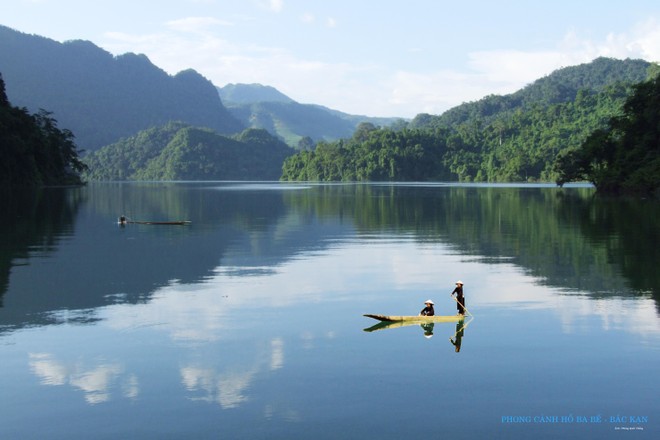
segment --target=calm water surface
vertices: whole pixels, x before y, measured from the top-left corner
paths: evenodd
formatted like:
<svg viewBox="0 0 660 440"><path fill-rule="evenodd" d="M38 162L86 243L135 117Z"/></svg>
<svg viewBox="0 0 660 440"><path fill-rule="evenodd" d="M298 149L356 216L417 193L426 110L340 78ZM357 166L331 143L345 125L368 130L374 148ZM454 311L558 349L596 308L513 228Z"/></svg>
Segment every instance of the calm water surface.
<svg viewBox="0 0 660 440"><path fill-rule="evenodd" d="M158 184L94 184L85 188L3 193L5 213L0 220L0 390L0 439L363 439L452 438L456 439L659 438L660 294L660 207L657 202L599 198L587 187L556 188L549 186L411 184L334 185L210 182ZM463 323L438 323L429 329L417 325L376 330L364 313L416 315L429 297L435 301L437 315L457 312L450 294L457 279L463 279L470 318ZM116 225L121 214L135 220L191 220L190 226Z"/></svg>

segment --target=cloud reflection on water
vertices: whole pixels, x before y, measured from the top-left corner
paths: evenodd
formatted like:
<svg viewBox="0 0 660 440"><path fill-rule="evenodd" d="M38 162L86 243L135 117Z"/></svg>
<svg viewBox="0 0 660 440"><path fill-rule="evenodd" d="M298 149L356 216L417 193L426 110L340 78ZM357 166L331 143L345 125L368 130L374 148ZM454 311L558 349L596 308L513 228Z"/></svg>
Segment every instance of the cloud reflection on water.
<svg viewBox="0 0 660 440"><path fill-rule="evenodd" d="M454 306L449 296L454 279L460 277L465 281L469 308L474 315L489 314L489 309L506 308L516 311L549 309L556 313L563 333L579 332L585 318L596 317L605 331L622 331L640 336L660 333L652 299L642 300L595 299L587 296L548 288L513 264L501 263L491 265L449 253L443 246L429 246L409 240L381 243L376 240L367 244L344 242L306 259L302 256L266 272L254 271L248 276L236 276L238 267L226 266L217 268L215 275L195 284L181 284L176 280L154 292L149 302L137 304L112 304L96 310L94 323L84 327L86 332L109 331L111 340L119 341L129 335L132 339L148 341L165 336L178 352L180 381L188 399L215 403L224 409L237 408L250 401L250 391L258 378L286 368L286 343L297 344L304 350L314 349L317 336L309 329L300 330L296 339L270 333L265 347L250 346L268 334L268 326L249 326L252 309L258 308L257 320L279 309L288 309L295 306L323 308L333 302L352 300L356 291L360 293L359 301L371 304L374 309L361 312L393 312L397 310L417 310L422 300L433 295L440 312L453 313ZM140 395L140 377L145 371L134 370L121 361L106 361L112 357L87 356L83 346L79 353L66 355L56 352L32 352L29 359L30 370L44 385L57 386L69 385L82 391L88 404L107 403L114 395L134 399ZM199 356L208 349L230 352L223 344L231 342L243 331L252 335L231 364L219 358ZM288 408L279 415L298 419L298 410ZM276 406L266 403L265 414L274 414ZM334 332L326 332L326 338L335 338Z"/></svg>
<svg viewBox="0 0 660 440"><path fill-rule="evenodd" d="M123 385L123 397L134 398L139 395L139 387L137 377L133 374L124 375L125 371L121 363L117 362L109 363L101 361L97 364L90 367L77 362L71 365L58 360L51 353L29 353L29 368L35 376L39 377L42 384L54 386L70 385L83 391L86 401L90 404L97 404L109 401L111 397L111 390L114 384L120 381Z"/></svg>

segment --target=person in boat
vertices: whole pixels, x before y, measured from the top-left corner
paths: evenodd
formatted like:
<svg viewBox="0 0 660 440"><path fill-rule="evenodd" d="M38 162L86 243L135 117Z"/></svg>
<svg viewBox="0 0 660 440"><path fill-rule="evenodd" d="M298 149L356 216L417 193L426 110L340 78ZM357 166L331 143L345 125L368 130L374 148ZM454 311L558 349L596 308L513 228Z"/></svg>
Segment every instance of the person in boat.
<svg viewBox="0 0 660 440"><path fill-rule="evenodd" d="M465 300L463 290L463 282L459 280L456 283L456 288L452 291L451 296L456 295L457 307L458 314L463 315L465 314Z"/></svg>
<svg viewBox="0 0 660 440"><path fill-rule="evenodd" d="M425 303L425 308L421 310L420 315L421 316L434 316L434 310L433 305L434 305L433 301L429 299Z"/></svg>
<svg viewBox="0 0 660 440"><path fill-rule="evenodd" d="M119 217L119 224L122 225L126 225L128 223L128 219L123 215Z"/></svg>

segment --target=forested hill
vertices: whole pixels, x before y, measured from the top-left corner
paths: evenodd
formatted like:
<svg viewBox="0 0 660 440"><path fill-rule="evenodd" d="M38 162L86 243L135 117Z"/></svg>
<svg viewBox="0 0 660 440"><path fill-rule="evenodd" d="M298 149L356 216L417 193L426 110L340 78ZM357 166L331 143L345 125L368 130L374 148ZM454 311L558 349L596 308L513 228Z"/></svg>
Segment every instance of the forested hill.
<svg viewBox="0 0 660 440"><path fill-rule="evenodd" d="M115 57L92 43L78 40L61 43L39 36L25 34L0 25L0 70L3 74L9 99L14 105L25 107L34 112L41 108L49 109L60 124L74 132L79 147L87 151L94 150L153 126L163 125L172 120L180 120L196 126L203 126L228 134L240 132L245 128L224 107L213 84L193 70L187 70L172 76L157 67L145 56L130 53Z"/></svg>
<svg viewBox="0 0 660 440"><path fill-rule="evenodd" d="M162 127L147 129L135 135L103 148L85 157L84 161L90 167L84 178L91 180L265 180L276 180L280 177L282 162L295 151L271 135L266 130L247 129L241 133L230 137L220 135L209 129L195 127L179 122L171 122Z"/></svg>
<svg viewBox="0 0 660 440"><path fill-rule="evenodd" d="M558 69L547 76L537 80L518 91L508 95L489 95L477 101L462 104L436 116L421 113L410 124L410 128L450 127L471 121L488 122L496 118L500 118L515 111L524 111L534 108L543 107L576 101L578 94L596 94L617 83L633 84L646 80L650 63L643 60L622 60L600 57L589 63Z"/></svg>
<svg viewBox="0 0 660 440"><path fill-rule="evenodd" d="M606 128L610 118L619 114L635 83L645 80L658 66L641 60L618 60L599 58L588 64L559 70L513 94L504 96L490 96L476 102L464 104L438 116L420 114L402 130L385 129L367 125L362 125L351 138L331 143L322 143L312 152L302 152L288 159L283 168L283 180L413 180L480 181L485 182L554 181L559 177L555 162L564 152L578 149L593 131Z"/></svg>
<svg viewBox="0 0 660 440"><path fill-rule="evenodd" d="M577 180L589 180L595 185L599 192L615 194L624 193L660 197L660 75L636 85L633 93L624 104L622 114L612 117L605 129L596 130L585 140L580 149L565 151L558 157L556 169L560 172L556 182L561 185L566 182Z"/></svg>

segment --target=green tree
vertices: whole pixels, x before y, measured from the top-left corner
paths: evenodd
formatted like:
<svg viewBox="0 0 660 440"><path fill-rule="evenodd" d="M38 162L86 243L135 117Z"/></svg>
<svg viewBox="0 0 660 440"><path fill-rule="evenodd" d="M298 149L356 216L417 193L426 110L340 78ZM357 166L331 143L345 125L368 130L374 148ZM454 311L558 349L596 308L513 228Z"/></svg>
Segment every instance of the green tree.
<svg viewBox="0 0 660 440"><path fill-rule="evenodd" d="M50 112L43 110L34 115L30 115L27 110L11 106L6 94L4 81L0 74L0 183L12 185L48 185L81 184L80 173L85 170L85 165L80 161L72 132L66 129L62 130L58 128L57 123Z"/></svg>
<svg viewBox="0 0 660 440"><path fill-rule="evenodd" d="M623 107L623 115L611 117L607 129L594 131L582 145L580 149L561 156L555 165L561 175L556 182L561 185L566 182L588 178L601 192L618 193L658 194L660 187L660 76L634 86L634 93L628 98Z"/></svg>

